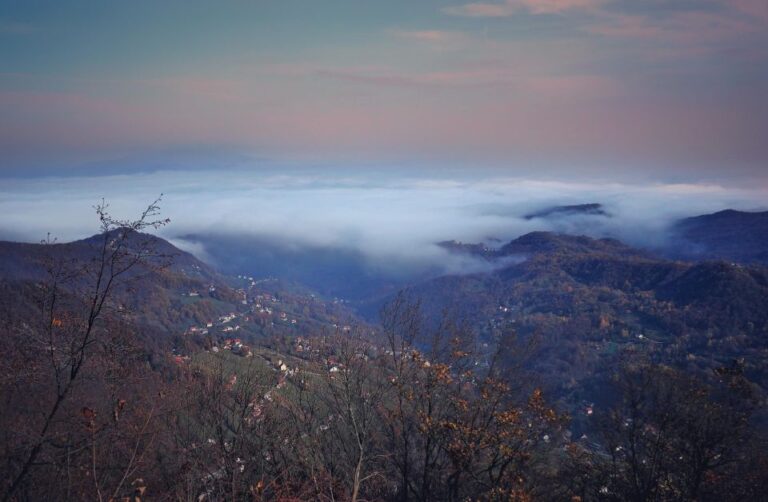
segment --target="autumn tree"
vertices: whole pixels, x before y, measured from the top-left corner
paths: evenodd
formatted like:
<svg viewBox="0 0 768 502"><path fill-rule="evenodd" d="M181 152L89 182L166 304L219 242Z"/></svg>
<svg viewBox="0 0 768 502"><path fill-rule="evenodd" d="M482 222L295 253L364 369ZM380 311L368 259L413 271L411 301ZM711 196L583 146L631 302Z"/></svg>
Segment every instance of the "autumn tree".
<svg viewBox="0 0 768 502"><path fill-rule="evenodd" d="M166 472L165 488L180 499L237 500L250 497L263 492L276 476L275 444L279 442L280 433L270 409L272 405L271 393L278 381L276 374L254 360L229 354L209 353L185 371L175 386L181 394L175 397L175 412L168 417L166 442L160 467Z"/></svg>
<svg viewBox="0 0 768 502"><path fill-rule="evenodd" d="M709 382L683 374L671 368L646 363L637 365L629 364L616 375L613 383L617 403L600 417L599 438L600 448L592 452L589 462L591 474L585 478L593 485L586 492L591 498L617 500L742 500L735 494L744 489L750 469L748 459L751 455L749 441L755 439L750 426L750 417L756 407L750 384L738 373L723 374Z"/></svg>
<svg viewBox="0 0 768 502"><path fill-rule="evenodd" d="M5 432L3 458L3 499L82 497L102 500L142 489L130 485L152 435L150 424L156 408L151 399L127 399L123 392L136 382L137 350L125 314L114 300L118 292L145 274L166 266L169 258L156 252L143 230L160 228L169 221L159 218L159 198L135 220L114 219L103 202L95 207L100 223L100 234L84 242L75 252L67 253L52 239L45 240L46 257L41 265L45 272L36 285L37 315L19 324L8 326L6 335L14 341L3 365L26 369L2 381L2 397L5 405L0 412L0 422Z"/></svg>
<svg viewBox="0 0 768 502"><path fill-rule="evenodd" d="M399 479L397 498L401 500L462 500L471 497L493 500L524 500L529 497L533 486L532 474L535 456L555 444L564 419L545 403L541 390L536 389L525 399L515 399L510 376L498 363L499 351L480 351L470 328L446 315L431 331L424 323L417 304L408 303L401 295L383 311L383 326L389 343L387 353L390 360L392 394L381 406L392 462Z"/></svg>

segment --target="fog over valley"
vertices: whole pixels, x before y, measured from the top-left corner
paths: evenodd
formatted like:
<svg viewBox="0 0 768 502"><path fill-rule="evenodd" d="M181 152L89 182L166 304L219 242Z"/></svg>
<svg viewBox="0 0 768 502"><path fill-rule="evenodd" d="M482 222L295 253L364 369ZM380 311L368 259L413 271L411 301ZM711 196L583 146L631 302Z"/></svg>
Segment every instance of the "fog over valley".
<svg viewBox="0 0 768 502"><path fill-rule="evenodd" d="M0 226L0 239L36 242L50 233L61 241L80 239L96 233L91 207L103 197L116 215L134 213L143 202L163 193L162 209L173 223L159 234L205 261L229 269L223 255L238 256L237 245L285 251L285 255L334 251L379 273L395 275L436 268L448 273L474 272L486 269L490 264L450 252L435 244L448 240L497 246L526 233L538 230L616 238L633 245L652 249L665 246L668 226L680 218L732 208L751 211L767 208L765 190L707 184L617 183L506 177L494 173L479 176L429 177L429 173L377 175L322 172L322 176L303 171L260 169L223 172L198 170L180 170L135 174L83 177L4 179L0 200L0 210L5 215ZM227 251L208 249L216 239L230 247ZM600 203L598 211L579 206Z"/></svg>

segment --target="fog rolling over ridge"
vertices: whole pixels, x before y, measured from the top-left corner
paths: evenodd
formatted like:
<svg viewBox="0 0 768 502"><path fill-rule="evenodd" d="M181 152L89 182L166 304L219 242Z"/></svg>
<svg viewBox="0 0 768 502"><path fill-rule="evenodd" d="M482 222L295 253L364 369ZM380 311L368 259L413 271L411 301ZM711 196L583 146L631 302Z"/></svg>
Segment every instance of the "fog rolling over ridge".
<svg viewBox="0 0 768 502"><path fill-rule="evenodd" d="M223 173L198 169L193 171L158 171L144 174L4 180L0 201L4 217L0 225L0 239L37 242L49 232L65 242L95 234L97 223L91 207L105 197L116 216L133 214L162 191L162 213L173 221L160 235L225 271L255 274L282 273L286 278L311 276L316 287L331 279L330 275L356 276L364 284L367 277L391 277L393 287L402 279L446 273L465 273L489 270L491 263L447 251L436 243L451 240L495 246L537 229L599 237L614 237L636 246L656 248L664 245L668 227L680 218L731 208L746 210L765 210L765 191L708 184L630 184L503 177L498 173L436 178L428 173L350 174L349 170L315 175L306 171L267 169Z"/></svg>

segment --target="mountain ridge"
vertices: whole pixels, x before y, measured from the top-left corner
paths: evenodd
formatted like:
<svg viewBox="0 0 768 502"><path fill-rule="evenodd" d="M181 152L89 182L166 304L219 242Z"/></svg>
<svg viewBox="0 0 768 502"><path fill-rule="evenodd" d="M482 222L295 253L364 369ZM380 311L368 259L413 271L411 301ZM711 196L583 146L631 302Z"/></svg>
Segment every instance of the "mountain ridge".
<svg viewBox="0 0 768 502"><path fill-rule="evenodd" d="M718 212L681 219L674 224L670 230L672 240L678 244L670 250L671 256L692 260L704 260L719 259L744 263L755 263L768 264L768 211L750 212L727 209Z"/></svg>

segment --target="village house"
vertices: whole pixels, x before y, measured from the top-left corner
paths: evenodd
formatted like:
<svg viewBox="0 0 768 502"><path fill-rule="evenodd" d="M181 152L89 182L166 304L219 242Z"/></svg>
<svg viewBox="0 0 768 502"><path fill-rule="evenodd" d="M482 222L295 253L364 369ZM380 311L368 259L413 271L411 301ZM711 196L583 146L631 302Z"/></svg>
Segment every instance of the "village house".
<svg viewBox="0 0 768 502"><path fill-rule="evenodd" d="M252 352L249 346L243 344L239 344L232 347L232 353L239 355L243 357L252 357Z"/></svg>
<svg viewBox="0 0 768 502"><path fill-rule="evenodd" d="M242 345L242 343L241 339L237 338L228 338L224 340L223 348L226 350L231 350L234 346L238 346Z"/></svg>

